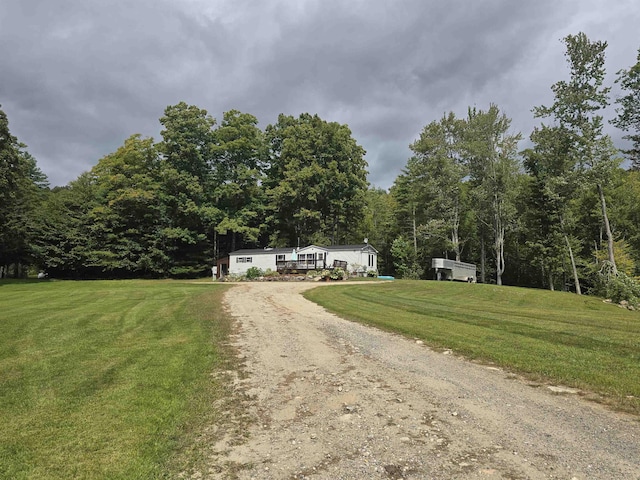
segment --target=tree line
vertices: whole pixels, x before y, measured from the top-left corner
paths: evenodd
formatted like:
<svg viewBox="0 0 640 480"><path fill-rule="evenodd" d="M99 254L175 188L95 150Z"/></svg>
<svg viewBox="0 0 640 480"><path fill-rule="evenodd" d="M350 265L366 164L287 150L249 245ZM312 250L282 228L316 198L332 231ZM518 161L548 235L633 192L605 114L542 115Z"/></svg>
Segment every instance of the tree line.
<svg viewBox="0 0 640 480"><path fill-rule="evenodd" d="M478 264L479 281L581 291L596 288L603 278L630 278L640 273L640 52L636 64L619 72L616 81L624 95L614 99L616 116L608 120L623 131L632 148L620 153L604 130L604 109L611 103L610 86L604 86L606 42L591 41L581 33L564 38L570 78L553 84L554 103L536 107L532 114L541 121L530 135L531 147L520 152L521 133L511 132L511 120L493 103L487 109L469 108L463 117L450 112L426 125L411 147L412 155L389 191L369 187L364 149L357 143L347 125L326 121L313 114L280 115L275 123L260 130L256 116L234 110L224 113L220 123L201 108L183 102L165 108L160 142L134 135L67 186L51 188L24 146L10 134L6 115L0 111L0 223L0 274L22 275L25 266L46 270L51 276L80 278L193 276L206 273L215 259L241 247L360 243L365 237L380 251L379 264L383 272L407 278L431 278L429 258L442 256ZM632 167L622 169L623 154Z"/></svg>
<svg viewBox="0 0 640 480"><path fill-rule="evenodd" d="M626 290L625 295L639 297L640 292L631 278L640 274L640 189L640 50L635 65L618 73L617 80L624 95L615 100L617 116L609 121L624 131L632 147L620 153L604 130L603 112L610 102L610 86L604 86L606 42L590 41L584 33L565 37L566 57L570 72L569 79L552 84L554 99L551 105L534 107L533 114L542 121L530 135L531 147L523 151L517 150L521 135L510 131L510 120L493 104L486 110L470 108L465 117L459 118L452 112L428 124L410 147L413 155L391 189L390 195L396 202L397 235L391 242L391 255L403 277L424 277L429 257L440 256L478 263L480 281L572 290L581 293L585 287L607 295L615 294L612 289ZM628 171L620 167L625 154L632 166Z"/></svg>
<svg viewBox="0 0 640 480"><path fill-rule="evenodd" d="M344 243L361 236L358 221L364 208L367 189L365 151L353 138L349 127L305 113L297 117L280 115L277 122L262 131L253 115L233 110L225 113L220 124L203 109L183 102L167 107L161 120L161 142L133 134L114 152L99 160L93 168L65 186L51 189L24 148L8 131L6 116L2 112L2 176L12 183L5 189L11 200L2 203L3 227L1 265L12 266L12 274L21 275L20 266L33 265L57 277L91 278L100 277L180 277L206 274L215 259L241 247Z"/></svg>

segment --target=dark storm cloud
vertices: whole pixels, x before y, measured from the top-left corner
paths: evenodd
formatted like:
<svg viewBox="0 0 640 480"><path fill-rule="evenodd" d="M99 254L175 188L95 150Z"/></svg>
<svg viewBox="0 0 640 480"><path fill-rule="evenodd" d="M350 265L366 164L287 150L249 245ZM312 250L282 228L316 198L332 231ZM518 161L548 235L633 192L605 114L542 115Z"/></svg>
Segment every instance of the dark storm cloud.
<svg viewBox="0 0 640 480"><path fill-rule="evenodd" d="M640 17L631 0L609 5L602 0L557 2L467 1L269 1L263 2L194 0L111 2L5 0L0 8L0 104L9 117L12 132L24 142L54 184L64 184L120 146L130 134L140 133L158 138L163 109L182 100L208 110L216 118L233 108L255 114L263 126L276 120L278 113L297 115L302 112L318 113L324 119L349 124L357 141L367 149L371 183L388 188L410 154L407 147L426 124L451 110L462 116L469 105L485 108L494 101L513 119L513 127L527 135L536 122L530 112L532 106L551 101L550 84L567 76L560 37L583 30L592 38L609 40L614 61L607 65L613 72L634 62L638 39L633 33Z"/></svg>

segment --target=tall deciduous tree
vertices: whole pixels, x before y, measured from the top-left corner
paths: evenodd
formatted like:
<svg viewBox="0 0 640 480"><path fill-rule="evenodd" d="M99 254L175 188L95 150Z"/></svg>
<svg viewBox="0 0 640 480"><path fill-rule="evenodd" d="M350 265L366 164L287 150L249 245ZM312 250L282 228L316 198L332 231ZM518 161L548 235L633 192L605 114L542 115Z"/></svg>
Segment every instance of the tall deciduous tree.
<svg viewBox="0 0 640 480"><path fill-rule="evenodd" d="M517 156L518 143L521 138L520 134L513 134L509 132L511 121L505 114L501 113L497 106L492 104L487 111L470 109L464 134L464 154L468 167L469 177L473 187L472 194L475 198L478 210L478 219L482 227L487 227L490 232L495 260L496 280L497 285L502 285L502 276L506 268L505 245L505 237L507 230L513 226L516 212L515 201L517 194L517 184L516 179L519 167Z"/></svg>
<svg viewBox="0 0 640 480"><path fill-rule="evenodd" d="M214 135L215 141L211 149L212 159L213 191L217 208L220 209L220 219L215 228L217 233L231 237L226 249L232 251L236 249L238 235L244 243L256 243L265 226L264 216L265 206L264 190L262 185L268 152L263 132L257 127L258 121L255 116L234 110L224 113L220 127L215 130Z"/></svg>
<svg viewBox="0 0 640 480"><path fill-rule="evenodd" d="M144 139L139 135L132 135L117 151L102 158L91 171L95 190L96 205L89 213L92 224L92 235L96 248L92 253L95 266L112 275L127 276L162 275L168 272L168 258L163 248L161 230L167 222L162 196L159 171L160 157L151 137Z"/></svg>
<svg viewBox="0 0 640 480"><path fill-rule="evenodd" d="M607 239L608 259L615 273L614 239L608 216L605 195L605 189L612 174L619 164L610 136L603 134L603 118L598 112L607 106L610 88L603 86L605 74L605 51L608 43L599 41L590 41L584 33L565 36L566 55L570 70L570 81L558 81L551 87L555 97L554 102L551 106L541 106L534 109L535 115L539 117L552 117L559 127L563 128L570 140L572 153L577 158L578 164L582 171L585 182L593 187L599 198L603 224Z"/></svg>
<svg viewBox="0 0 640 480"><path fill-rule="evenodd" d="M460 236L460 227L463 214L463 179L468 173L461 154L461 143L465 122L456 118L451 111L439 121L432 122L425 127L416 141L409 146L415 155L407 163L406 174L411 178L421 208L425 210L429 221L420 228L424 235L431 237L442 237L447 239L447 250L453 250L456 260L461 261L461 247L463 243Z"/></svg>
<svg viewBox="0 0 640 480"><path fill-rule="evenodd" d="M35 230L33 215L42 198L43 191L47 189L48 185L46 178L38 168L34 159L25 149L25 145L21 144L10 132L8 119L5 113L0 108L0 278L7 275L10 266L14 265L13 274L19 276L23 273L21 267L29 262L31 258L31 243Z"/></svg>
<svg viewBox="0 0 640 480"><path fill-rule="evenodd" d="M353 240L365 203L365 194L368 186L365 153L364 149L355 141L348 126L322 120L318 116L305 113L296 118L290 116L280 115L276 124L267 126L266 133L271 151L270 165L266 181L272 211L270 219L273 228L272 241L279 245L303 243L338 243Z"/></svg>
<svg viewBox="0 0 640 480"><path fill-rule="evenodd" d="M616 81L626 94L615 100L619 107L615 108L618 115L612 122L614 125L623 130L630 133L624 137L632 142L632 147L628 150L624 152L632 162L632 168L640 171L640 49L638 49L637 63L628 69L623 69L618 72L618 77Z"/></svg>
<svg viewBox="0 0 640 480"><path fill-rule="evenodd" d="M170 273L176 276L202 274L206 272L212 256L211 246L214 226L218 220L218 211L212 200L213 182L211 168L212 156L211 152L215 141L213 130L216 121L205 110L181 102L176 105L167 107L160 121L164 128L161 132L163 139L159 146L163 158L160 166L167 223L161 231L165 253L169 254L171 267Z"/></svg>
<svg viewBox="0 0 640 480"><path fill-rule="evenodd" d="M214 143L213 128L217 121L208 114L206 110L181 102L165 109L164 116L159 120L164 128L161 132L163 138L160 148L167 162L178 171L187 173L195 177L202 184L210 179L211 148Z"/></svg>
<svg viewBox="0 0 640 480"><path fill-rule="evenodd" d="M570 216L569 203L574 197L577 187L576 161L571 148L570 137L562 126L550 127L544 125L535 129L531 136L534 146L524 152L524 167L533 180L530 185L527 219L530 233L528 242L547 275L549 288L554 289L554 277L562 271L563 259L565 250L569 258L577 294L582 294L573 246L575 241L570 237ZM563 249L561 241L566 245Z"/></svg>

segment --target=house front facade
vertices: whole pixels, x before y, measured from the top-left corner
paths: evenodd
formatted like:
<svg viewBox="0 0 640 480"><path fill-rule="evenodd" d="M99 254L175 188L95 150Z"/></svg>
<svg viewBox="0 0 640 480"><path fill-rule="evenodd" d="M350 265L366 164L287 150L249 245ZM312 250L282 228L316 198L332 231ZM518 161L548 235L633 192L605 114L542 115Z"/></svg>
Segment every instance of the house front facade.
<svg viewBox="0 0 640 480"><path fill-rule="evenodd" d="M256 267L264 271L268 269L285 273L293 271L300 272L333 268L338 265L351 273L364 273L370 270L377 270L377 249L367 243L358 245L319 246L311 245L301 248L291 248L242 249L229 253L227 273L234 275L244 275L250 267Z"/></svg>

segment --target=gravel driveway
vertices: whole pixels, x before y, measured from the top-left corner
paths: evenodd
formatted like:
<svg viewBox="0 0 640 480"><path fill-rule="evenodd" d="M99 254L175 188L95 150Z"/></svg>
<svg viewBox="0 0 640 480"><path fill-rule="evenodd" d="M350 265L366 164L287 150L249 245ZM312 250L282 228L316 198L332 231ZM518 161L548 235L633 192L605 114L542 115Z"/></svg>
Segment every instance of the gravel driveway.
<svg viewBox="0 0 640 480"><path fill-rule="evenodd" d="M233 340L245 361L246 377L236 383L239 392L245 396L243 410L249 412L252 419L246 440L229 436L212 448L210 478L228 478L234 474L243 479L408 479L640 479L640 422L634 417L613 412L574 393L552 390L547 386L527 382L498 368L471 363L448 352L435 352L419 342L342 320L303 298L299 292L319 285L305 282L241 283L225 293L225 306L238 320L239 332Z"/></svg>

